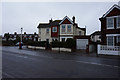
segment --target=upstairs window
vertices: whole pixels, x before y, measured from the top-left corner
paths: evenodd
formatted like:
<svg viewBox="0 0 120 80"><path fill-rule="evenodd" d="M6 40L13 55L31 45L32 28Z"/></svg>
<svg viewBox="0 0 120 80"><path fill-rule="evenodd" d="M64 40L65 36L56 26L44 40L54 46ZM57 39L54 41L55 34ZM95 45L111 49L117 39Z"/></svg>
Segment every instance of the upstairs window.
<svg viewBox="0 0 120 80"><path fill-rule="evenodd" d="M71 25L69 25L67 26L68 30L67 28L68 32L71 32Z"/></svg>
<svg viewBox="0 0 120 80"><path fill-rule="evenodd" d="M112 17L108 18L107 19L107 29L113 29L114 27L114 18L110 18Z"/></svg>
<svg viewBox="0 0 120 80"><path fill-rule="evenodd" d="M57 27L52 27L52 32L57 32Z"/></svg>
<svg viewBox="0 0 120 80"><path fill-rule="evenodd" d="M62 25L62 33L65 33L65 25Z"/></svg>
<svg viewBox="0 0 120 80"><path fill-rule="evenodd" d="M46 31L46 33L49 33L49 28L47 28Z"/></svg>
<svg viewBox="0 0 120 80"><path fill-rule="evenodd" d="M81 33L83 32L79 31L79 35L83 34Z"/></svg>
<svg viewBox="0 0 120 80"><path fill-rule="evenodd" d="M120 16L116 18L117 29L118 28L120 28Z"/></svg>

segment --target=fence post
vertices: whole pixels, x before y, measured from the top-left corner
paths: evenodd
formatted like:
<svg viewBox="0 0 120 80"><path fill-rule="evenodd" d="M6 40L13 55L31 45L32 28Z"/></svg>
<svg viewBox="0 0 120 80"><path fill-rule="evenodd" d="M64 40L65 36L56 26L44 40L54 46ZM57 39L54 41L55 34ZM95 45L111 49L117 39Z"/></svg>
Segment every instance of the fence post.
<svg viewBox="0 0 120 80"><path fill-rule="evenodd" d="M101 51L100 46L102 45L97 45L97 52L96 56L98 57L100 53L100 49Z"/></svg>

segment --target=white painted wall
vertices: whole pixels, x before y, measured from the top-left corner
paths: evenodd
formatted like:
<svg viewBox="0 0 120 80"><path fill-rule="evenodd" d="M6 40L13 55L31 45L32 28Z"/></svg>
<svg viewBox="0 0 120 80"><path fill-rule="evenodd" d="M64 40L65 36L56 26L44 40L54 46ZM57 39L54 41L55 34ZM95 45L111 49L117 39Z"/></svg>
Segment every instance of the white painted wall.
<svg viewBox="0 0 120 80"><path fill-rule="evenodd" d="M51 34L51 28L49 28L49 33L46 33L46 29L48 28L39 28L38 32L39 30L38 34L39 32L39 41L41 38L41 41L46 41L46 39L50 39L49 40L50 43L52 41Z"/></svg>

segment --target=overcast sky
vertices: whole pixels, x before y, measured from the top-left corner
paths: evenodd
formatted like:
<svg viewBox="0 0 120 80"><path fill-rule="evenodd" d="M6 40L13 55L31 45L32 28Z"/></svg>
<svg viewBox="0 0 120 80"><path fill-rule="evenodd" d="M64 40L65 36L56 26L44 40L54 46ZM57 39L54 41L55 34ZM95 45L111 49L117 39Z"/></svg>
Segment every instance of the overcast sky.
<svg viewBox="0 0 120 80"><path fill-rule="evenodd" d="M67 15L71 20L74 15L76 19L76 24L77 22L79 26L83 28L86 26L87 26L87 33L88 35L96 31L100 30L101 25L100 24L99 18L110 8L115 4L119 4L116 2L58 2L60 3L56 2L3 2L2 5L2 34L9 32L9 33L13 33L15 32L20 33L20 28L23 27L23 32L32 33L37 32L38 34L38 30L37 27L39 23L47 22L52 18L53 20L58 19L62 19Z"/></svg>

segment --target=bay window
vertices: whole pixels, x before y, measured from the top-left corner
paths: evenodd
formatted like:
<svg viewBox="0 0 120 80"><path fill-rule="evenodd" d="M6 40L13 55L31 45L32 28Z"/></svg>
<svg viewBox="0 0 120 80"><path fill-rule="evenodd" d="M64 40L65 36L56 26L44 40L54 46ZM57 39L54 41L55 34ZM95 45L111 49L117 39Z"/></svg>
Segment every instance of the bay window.
<svg viewBox="0 0 120 80"><path fill-rule="evenodd" d="M65 33L66 32L65 27L65 25L62 25L62 33Z"/></svg>
<svg viewBox="0 0 120 80"><path fill-rule="evenodd" d="M67 31L70 32L71 32L71 25L68 25L67 27Z"/></svg>

